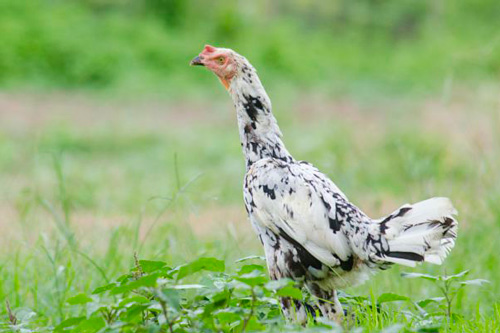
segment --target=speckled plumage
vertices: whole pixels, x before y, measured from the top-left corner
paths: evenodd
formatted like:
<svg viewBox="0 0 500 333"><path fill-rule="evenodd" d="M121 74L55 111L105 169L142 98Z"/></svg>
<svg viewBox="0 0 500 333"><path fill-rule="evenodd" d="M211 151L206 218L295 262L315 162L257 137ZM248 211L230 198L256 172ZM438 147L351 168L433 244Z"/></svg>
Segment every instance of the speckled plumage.
<svg viewBox="0 0 500 333"><path fill-rule="evenodd" d="M264 248L271 279L292 278L301 286L307 287L318 299L317 307L323 316L336 320L344 314L336 295L338 289L365 281L372 272L387 268L394 263L411 266L424 261L440 264L454 245L457 229L457 223L453 216L456 212L448 198L434 198L411 205L405 205L386 217L378 220L372 219L351 203L335 184L310 163L295 160L285 147L281 138L281 133L271 110L271 103L252 65L243 57L228 49L219 49L232 56L237 66L228 88L236 109L241 143L246 162L246 172L243 189L245 206L252 224ZM305 320L308 306L284 297L281 304L285 315L301 321Z"/></svg>

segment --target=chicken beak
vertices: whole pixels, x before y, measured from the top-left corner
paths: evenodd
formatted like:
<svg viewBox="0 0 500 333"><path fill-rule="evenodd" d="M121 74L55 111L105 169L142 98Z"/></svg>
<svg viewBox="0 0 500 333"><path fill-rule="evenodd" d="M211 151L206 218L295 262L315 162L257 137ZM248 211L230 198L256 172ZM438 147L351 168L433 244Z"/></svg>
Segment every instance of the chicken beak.
<svg viewBox="0 0 500 333"><path fill-rule="evenodd" d="M191 59L190 65L193 66L204 66L204 65L201 60L199 56L195 57L192 61Z"/></svg>

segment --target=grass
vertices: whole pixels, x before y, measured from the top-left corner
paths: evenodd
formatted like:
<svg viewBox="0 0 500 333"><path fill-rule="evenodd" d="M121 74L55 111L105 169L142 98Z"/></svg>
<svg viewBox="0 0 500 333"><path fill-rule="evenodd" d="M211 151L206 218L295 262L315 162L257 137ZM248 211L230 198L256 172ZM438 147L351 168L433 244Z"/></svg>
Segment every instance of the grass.
<svg viewBox="0 0 500 333"><path fill-rule="evenodd" d="M293 87L314 88L320 87L330 93L344 94L371 91L396 94L434 92L442 81L450 77L475 82L487 79L496 81L500 72L499 5L496 0L463 0L448 6L431 2L395 1L380 2L365 0L356 3L340 0L325 4L317 1L263 1L239 3L229 0L215 0L208 6L204 1L156 0L121 1L107 0L43 1L17 0L0 2L0 87L12 90L31 88L36 90L59 89L121 92L127 94L166 95L170 98L203 95L202 83L212 82L210 77L185 66L207 43L232 48L245 55L260 71L266 83L281 86L293 81Z"/></svg>
<svg viewBox="0 0 500 333"><path fill-rule="evenodd" d="M67 319L89 315L88 327L67 326L75 331L91 331L104 323L91 315L97 304L111 306L128 297L127 292L90 296L93 290L117 280L124 285L137 278L138 263L133 259L161 261L171 268L202 258L213 257L224 262L226 275L204 271L179 279L169 270L163 270L164 277L174 276L169 289L178 284L194 283L206 285L223 277L226 282L246 280L237 259L250 255L262 255L262 250L246 219L241 196L241 186L244 167L230 103L224 98L186 102L155 102L133 101L125 105L117 101L74 96L70 98L54 95L44 98L5 94L3 100L18 110L17 114L0 112L0 247L0 326L5 331L12 330L5 302L9 302L12 313L23 328L34 331L50 331ZM363 331L396 330L413 331L438 324L442 332L499 331L500 264L495 242L500 238L500 138L497 130L500 124L497 86L483 85L474 89L455 87L445 94L427 97L390 99L325 98L321 93L287 99L270 91L288 148L298 158L312 162L331 177L352 201L373 217L383 216L403 204L439 195L451 197L459 212L460 229L457 245L443 266L424 265L414 269L395 267L379 274L363 285L347 289L344 301L350 303L357 319L349 324ZM481 287L466 287L458 292L452 306L455 315L441 323L443 317L421 317L412 302L442 296L438 285L423 279L403 279L401 272L416 272L444 276L458 273L470 269L468 279L485 279L492 282ZM263 316L267 298L275 299L278 291L266 288L266 274L258 273L262 280L254 286L259 291L254 310L270 331L299 329L284 322L273 305ZM225 331L241 331L252 310L250 288L237 284L233 306L243 311L223 317L239 324ZM178 299L157 297L150 315L166 304L167 316L183 307L205 308L194 290ZM383 304L381 312L376 312L377 300L388 292L411 299ZM153 293L160 287L155 284L142 287L140 293ZM309 330L327 329L328 323L311 324ZM201 293L211 300L215 292L210 289ZM255 329L263 329L255 319L251 319ZM254 268L260 273L263 265L257 261ZM131 271L126 280L118 278ZM213 83L203 88L214 90ZM193 314L195 322L204 322ZM134 316L129 321L138 325Z"/></svg>

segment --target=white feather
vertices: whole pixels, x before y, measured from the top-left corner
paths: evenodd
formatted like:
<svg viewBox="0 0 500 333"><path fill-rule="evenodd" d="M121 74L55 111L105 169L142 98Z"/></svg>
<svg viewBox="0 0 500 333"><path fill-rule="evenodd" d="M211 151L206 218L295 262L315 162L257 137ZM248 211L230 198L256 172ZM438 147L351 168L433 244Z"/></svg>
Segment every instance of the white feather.
<svg viewBox="0 0 500 333"><path fill-rule="evenodd" d="M405 205L397 211L392 214L394 218L378 220L379 223L386 223L387 229L385 233L388 240L389 248L389 252L407 253L419 255L423 257L423 261L435 264L441 264L453 246L455 241L457 230L457 222L453 217L457 212L448 198L436 197L411 205ZM391 262L400 263L408 265L407 260L401 262L401 258L394 258L389 255L384 260ZM402 208L409 209L406 213L400 214Z"/></svg>

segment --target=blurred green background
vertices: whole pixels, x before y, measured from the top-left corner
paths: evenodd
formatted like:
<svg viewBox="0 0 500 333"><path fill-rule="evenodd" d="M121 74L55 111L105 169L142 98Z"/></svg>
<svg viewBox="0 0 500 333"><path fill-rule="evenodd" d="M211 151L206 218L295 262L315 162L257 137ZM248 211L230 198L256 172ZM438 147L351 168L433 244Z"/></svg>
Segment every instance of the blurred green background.
<svg viewBox="0 0 500 333"><path fill-rule="evenodd" d="M174 96L196 93L186 88L210 78L188 68L187 63L206 43L232 48L247 56L270 84L288 82L303 89L324 84L332 92L347 92L373 89L399 93L408 91L425 92L439 88L448 78L468 80L486 79L497 80L500 75L500 2L495 0L361 0L357 1L275 0L236 1L232 0L36 0L0 0L0 86L11 89L24 88L105 89L150 94L159 93Z"/></svg>

